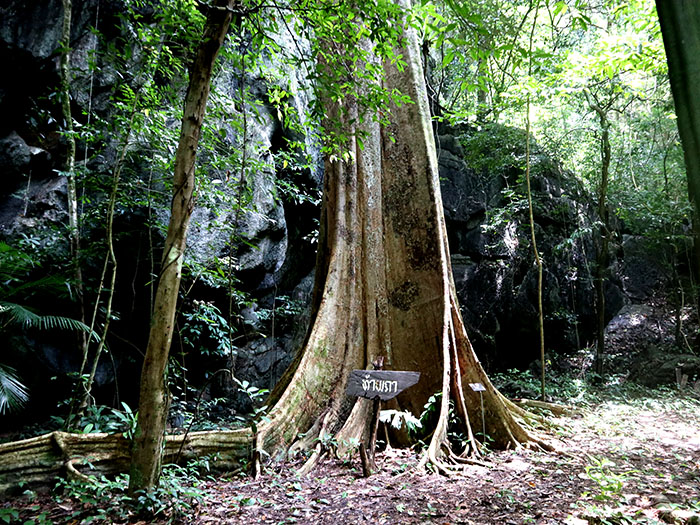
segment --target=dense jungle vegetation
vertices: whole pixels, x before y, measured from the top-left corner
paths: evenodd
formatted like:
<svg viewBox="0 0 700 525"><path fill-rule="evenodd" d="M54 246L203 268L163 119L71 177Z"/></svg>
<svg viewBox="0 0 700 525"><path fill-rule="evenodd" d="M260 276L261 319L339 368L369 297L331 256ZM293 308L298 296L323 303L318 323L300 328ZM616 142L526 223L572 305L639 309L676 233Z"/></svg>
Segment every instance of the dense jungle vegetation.
<svg viewBox="0 0 700 525"><path fill-rule="evenodd" d="M6 177L0 196L0 470L0 523L321 523L360 520L381 523L697 523L700 518L700 364L698 322L700 151L695 99L700 95L700 9L689 2L546 0L289 0L173 0L9 0L0 7L0 53L6 70L0 83L0 168ZM402 370L421 374L404 392L383 380ZM351 370L375 370L366 373L360 397L346 394ZM398 391L378 401L377 386Z"/></svg>

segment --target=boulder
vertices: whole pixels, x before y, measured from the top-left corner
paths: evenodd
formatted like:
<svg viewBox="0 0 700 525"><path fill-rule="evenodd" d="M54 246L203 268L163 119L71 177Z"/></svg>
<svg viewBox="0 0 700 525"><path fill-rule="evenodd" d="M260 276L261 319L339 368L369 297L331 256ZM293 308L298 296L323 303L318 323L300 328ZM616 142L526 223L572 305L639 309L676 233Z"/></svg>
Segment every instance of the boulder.
<svg viewBox="0 0 700 525"><path fill-rule="evenodd" d="M19 182L28 177L32 158L32 150L20 136L14 130L4 137L0 138L0 171L4 180L4 191L16 187Z"/></svg>
<svg viewBox="0 0 700 525"><path fill-rule="evenodd" d="M668 386L677 386L677 373L688 376L688 385L691 386L700 379L700 356L692 354L671 354L659 348L652 348L638 357L631 367L629 379L636 382L649 387Z"/></svg>
<svg viewBox="0 0 700 525"><path fill-rule="evenodd" d="M636 301L644 301L669 285L672 273L670 265L674 262L674 256L670 246L653 239L637 235L623 235L622 248L624 253L621 271L624 290L627 296Z"/></svg>

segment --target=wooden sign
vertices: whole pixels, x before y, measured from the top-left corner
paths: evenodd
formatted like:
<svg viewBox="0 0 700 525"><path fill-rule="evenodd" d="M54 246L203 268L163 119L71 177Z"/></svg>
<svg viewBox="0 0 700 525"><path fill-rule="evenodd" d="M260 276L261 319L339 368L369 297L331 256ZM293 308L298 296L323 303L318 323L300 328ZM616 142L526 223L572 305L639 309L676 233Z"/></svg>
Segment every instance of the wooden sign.
<svg viewBox="0 0 700 525"><path fill-rule="evenodd" d="M346 391L346 395L361 397L369 399L378 399L384 401L391 399L398 395L402 391L417 383L420 376L420 372L373 370L353 370L350 375Z"/></svg>

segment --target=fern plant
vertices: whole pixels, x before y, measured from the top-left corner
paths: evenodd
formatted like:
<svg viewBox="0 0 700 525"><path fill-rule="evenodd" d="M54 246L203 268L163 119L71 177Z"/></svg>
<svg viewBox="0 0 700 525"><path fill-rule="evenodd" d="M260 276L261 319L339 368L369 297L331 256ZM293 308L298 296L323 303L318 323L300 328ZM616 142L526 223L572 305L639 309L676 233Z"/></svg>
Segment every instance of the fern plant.
<svg viewBox="0 0 700 525"><path fill-rule="evenodd" d="M8 366L0 364L0 416L8 412L21 409L29 398L28 393L26 388L18 378L14 370Z"/></svg>
<svg viewBox="0 0 700 525"><path fill-rule="evenodd" d="M28 307L8 299L21 301L26 300L38 291L59 289L60 284L65 285L65 281L55 276L44 276L38 279L31 279L32 270L36 270L40 265L26 253L0 241L0 297L5 300L0 300L0 335L11 326L20 325L23 329L46 330L60 329L85 332L92 338L99 339L96 333L85 324L69 317L54 315L43 315ZM0 363L0 414L21 409L29 398L27 387L24 385L14 369L5 364Z"/></svg>

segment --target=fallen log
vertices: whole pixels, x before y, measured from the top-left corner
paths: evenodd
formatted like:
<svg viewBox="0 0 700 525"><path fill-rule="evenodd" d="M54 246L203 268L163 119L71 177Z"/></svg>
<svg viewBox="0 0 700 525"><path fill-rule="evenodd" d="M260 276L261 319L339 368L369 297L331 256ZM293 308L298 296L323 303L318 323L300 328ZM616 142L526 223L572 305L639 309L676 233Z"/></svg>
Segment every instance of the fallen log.
<svg viewBox="0 0 700 525"><path fill-rule="evenodd" d="M15 493L34 487L49 485L61 476L69 479L84 478L88 475L111 475L129 471L131 440L120 434L94 433L88 434L79 434L57 431L45 435L0 445L0 496ZM245 431L204 431L186 434L166 436L163 463L185 463L192 459L208 456L216 456L215 468L222 470L235 468L252 453L250 433Z"/></svg>

